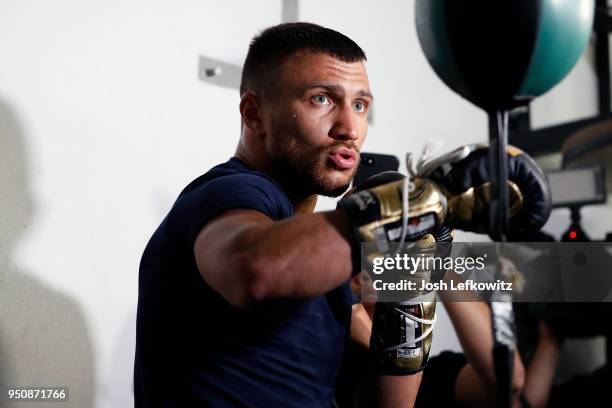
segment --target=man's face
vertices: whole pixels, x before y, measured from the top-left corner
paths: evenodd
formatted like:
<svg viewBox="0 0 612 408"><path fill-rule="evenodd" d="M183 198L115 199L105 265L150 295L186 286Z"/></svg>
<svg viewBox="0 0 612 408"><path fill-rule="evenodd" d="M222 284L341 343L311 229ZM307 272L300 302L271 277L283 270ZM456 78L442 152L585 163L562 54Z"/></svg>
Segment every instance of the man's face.
<svg viewBox="0 0 612 408"><path fill-rule="evenodd" d="M359 152L367 133L367 113L373 101L364 62L347 63L321 52L301 51L286 59L280 69L277 81L271 88L271 94L262 101L262 116L266 137L266 149L282 178L292 183L292 189L303 194L318 194L337 197L347 189L357 169L359 162Z"/></svg>

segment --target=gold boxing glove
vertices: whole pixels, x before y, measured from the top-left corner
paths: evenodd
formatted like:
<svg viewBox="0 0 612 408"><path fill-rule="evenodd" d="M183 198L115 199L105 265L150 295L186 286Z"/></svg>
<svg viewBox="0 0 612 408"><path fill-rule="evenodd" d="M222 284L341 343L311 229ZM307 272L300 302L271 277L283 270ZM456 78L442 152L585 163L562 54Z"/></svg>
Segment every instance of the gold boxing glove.
<svg viewBox="0 0 612 408"><path fill-rule="evenodd" d="M372 325L372 332L370 340L370 349L380 372L385 375L407 375L416 373L424 369L427 364L433 338L433 330L436 319L436 304L435 293L428 294L426 300L421 300L417 302L408 302L396 303L380 302L376 303Z"/></svg>
<svg viewBox="0 0 612 408"><path fill-rule="evenodd" d="M447 213L446 197L435 183L425 179L419 179L415 180L412 191L406 194L409 199L407 222L403 232L402 223L404 212L404 190L407 186L404 175L397 172L385 172L369 178L339 201L338 208L345 212L353 228L353 236L352 245L354 274L361 272L361 243L373 243L375 250L367 256L372 257L389 252L389 242L398 242L404 232L404 241L415 241L434 231L443 224Z"/></svg>
<svg viewBox="0 0 612 408"><path fill-rule="evenodd" d="M408 214L404 217L404 190L407 184L402 174L395 172L386 172L368 179L340 201L338 208L344 210L353 226L354 235L353 246L353 263L355 272L361 271L361 262L360 251L361 243L374 243L375 250L367 254L367 260L390 254L391 243L399 241L403 233L405 241L416 241L415 246L421 255L431 256L436 250L436 242L452 242L451 229L442 224L446 216L446 199L435 183L425 179L415 180L412 190L406 193L409 199ZM378 367L383 374L398 375L412 374L425 368L429 357L435 320L435 293L405 293L405 298L386 302L379 299L375 308L370 346ZM429 280L442 278L432 276L432 271L424 270L410 276L414 280ZM407 217L407 225L402 232L402 219ZM450 244L445 247L450 250Z"/></svg>
<svg viewBox="0 0 612 408"><path fill-rule="evenodd" d="M436 318L436 301L434 292L417 291L404 291L405 299L398 301L377 301L373 315L372 330L370 341L370 348L379 372L385 375L404 375L413 374L420 371L426 367L431 347L433 336L433 330ZM436 243L434 236L428 234L416 241L411 252L413 256L430 256L435 253ZM430 281L433 271L422 268L407 275L414 281Z"/></svg>

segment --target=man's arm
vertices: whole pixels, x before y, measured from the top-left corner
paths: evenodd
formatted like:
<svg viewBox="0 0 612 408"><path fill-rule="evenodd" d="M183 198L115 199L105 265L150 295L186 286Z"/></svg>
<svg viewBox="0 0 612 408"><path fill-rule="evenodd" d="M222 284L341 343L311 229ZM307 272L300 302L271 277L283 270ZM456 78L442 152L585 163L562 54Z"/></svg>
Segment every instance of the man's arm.
<svg viewBox="0 0 612 408"><path fill-rule="evenodd" d="M546 323L541 321L539 325L539 340L535 352L527 370L524 392L524 396L532 407L536 408L548 406L548 401L561 351L561 341L555 337Z"/></svg>
<svg viewBox="0 0 612 408"><path fill-rule="evenodd" d="M490 351L492 346L491 333L482 326L482 337L479 343L475 340L480 329L476 326L477 320L481 319L486 322L486 327L490 327L489 313L485 304L474 302L450 302L445 305L456 327L461 327L457 331L470 361L459 374L455 387L456 398L462 404L472 406L486 406L495 401L495 375ZM514 405L518 406L518 398L521 391L526 399L532 407L546 407L554 378L556 368L560 353L560 345L548 328L545 323L541 322L539 330L540 338L533 358L525 373L524 367L516 350L514 356L513 388L514 394ZM471 333L466 332L471 329Z"/></svg>
<svg viewBox="0 0 612 408"><path fill-rule="evenodd" d="M469 362L460 372L455 385L456 400L470 404L487 404L495 401L496 385L496 378L492 353L493 345L493 338L490 312L487 304L483 302L473 301L444 302L446 309L452 322L467 358ZM515 399L517 399L524 386L525 376L524 367L517 351L515 351L513 369L512 386Z"/></svg>
<svg viewBox="0 0 612 408"><path fill-rule="evenodd" d="M359 351L358 355L362 357L363 373L357 373L363 380L363 389L358 391L359 406L370 406L374 405L378 407L391 408L397 407L406 408L414 406L421 381L422 372L409 375L397 376L378 375L375 370L369 370L374 362L370 360L369 345L372 327L372 321L362 304L355 304L352 308L352 315L350 331L350 339ZM363 376L359 374L368 374Z"/></svg>
<svg viewBox="0 0 612 408"><path fill-rule="evenodd" d="M255 302L273 298L307 298L328 292L349 279L352 269L351 260L351 248L348 242L351 229L344 214L340 210L313 214L300 214L285 220L276 222L259 212L252 210L229 210L208 222L198 234L194 244L194 255L199 272L207 283L234 306L245 308Z"/></svg>

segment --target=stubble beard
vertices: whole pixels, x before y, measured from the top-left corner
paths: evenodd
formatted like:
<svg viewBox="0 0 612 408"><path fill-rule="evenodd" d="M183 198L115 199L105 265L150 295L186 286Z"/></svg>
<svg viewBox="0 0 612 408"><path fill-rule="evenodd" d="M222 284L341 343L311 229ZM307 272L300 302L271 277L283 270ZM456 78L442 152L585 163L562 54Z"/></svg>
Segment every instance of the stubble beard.
<svg viewBox="0 0 612 408"><path fill-rule="evenodd" d="M272 136L278 145L270 155L283 185L290 195L305 196L316 194L331 197L337 197L343 194L348 188L356 172L357 166L352 170L347 183L341 186L334 186L331 181L325 175L327 155L334 146L328 146L316 148L307 145L302 136L282 129L277 129Z"/></svg>

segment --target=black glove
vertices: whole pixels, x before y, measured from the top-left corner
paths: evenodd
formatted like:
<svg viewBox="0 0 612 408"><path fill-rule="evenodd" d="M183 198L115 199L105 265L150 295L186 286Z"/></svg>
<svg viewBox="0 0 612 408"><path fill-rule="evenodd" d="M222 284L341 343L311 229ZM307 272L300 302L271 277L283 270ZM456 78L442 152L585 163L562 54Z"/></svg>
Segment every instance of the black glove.
<svg viewBox="0 0 612 408"><path fill-rule="evenodd" d="M436 169L429 169L426 174L420 176L434 181L441 189L447 197L448 205L447 223L455 228L480 233L489 233L488 208L491 199L488 148L484 145L470 145L467 156L455 162L438 162ZM552 207L549 187L545 175L532 158L517 148L509 146L507 150L508 156L509 204L510 232L515 234L538 230L547 222Z"/></svg>

